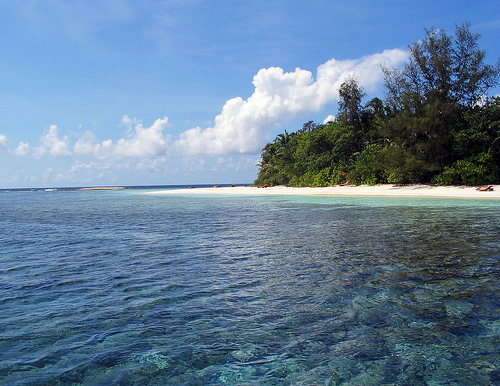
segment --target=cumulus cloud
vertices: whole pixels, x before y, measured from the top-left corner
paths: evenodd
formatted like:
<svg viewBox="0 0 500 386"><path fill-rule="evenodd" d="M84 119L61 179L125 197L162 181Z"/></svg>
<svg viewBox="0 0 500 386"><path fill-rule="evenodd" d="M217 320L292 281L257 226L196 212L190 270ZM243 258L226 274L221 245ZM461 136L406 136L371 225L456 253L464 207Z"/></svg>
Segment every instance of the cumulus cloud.
<svg viewBox="0 0 500 386"><path fill-rule="evenodd" d="M28 143L20 142L18 146L14 151L14 155L27 156L38 158L46 154L56 157L65 156L70 156L72 153L68 150L69 140L67 136L59 137L58 129L56 125L51 125L46 133L40 138L41 146L31 147Z"/></svg>
<svg viewBox="0 0 500 386"><path fill-rule="evenodd" d="M69 140L67 136L60 138L58 136L58 129L56 125L51 125L48 131L41 139L43 147L50 155L55 156L68 156L72 154L68 149Z"/></svg>
<svg viewBox="0 0 500 386"><path fill-rule="evenodd" d="M32 152L31 148L29 144L24 142L20 142L18 146L14 151L15 156L16 155L23 156L30 156L30 155Z"/></svg>
<svg viewBox="0 0 500 386"><path fill-rule="evenodd" d="M135 157L157 156L166 154L169 137L162 134L168 122L168 118L158 119L149 128L144 128L141 122L135 119L132 119L125 115L122 119L122 124L127 127L126 138L121 138L115 143L110 139L97 143L94 134L88 130L76 143L74 147L74 152L78 154L94 156L101 159L110 158Z"/></svg>
<svg viewBox="0 0 500 386"><path fill-rule="evenodd" d="M366 90L373 91L382 81L381 63L388 66L398 66L406 59L407 53L397 48L356 60L340 60L332 59L318 67L315 81L312 72L298 68L293 72L285 72L280 68L274 67L260 70L254 77L253 82L256 90L246 101L239 97L227 101L221 112L215 119L213 127L203 129L198 127L185 131L175 143L177 150L190 154L209 154L250 153L258 152L267 140L271 131L294 119L322 109L329 103L338 101L338 89L347 76L354 75Z"/></svg>

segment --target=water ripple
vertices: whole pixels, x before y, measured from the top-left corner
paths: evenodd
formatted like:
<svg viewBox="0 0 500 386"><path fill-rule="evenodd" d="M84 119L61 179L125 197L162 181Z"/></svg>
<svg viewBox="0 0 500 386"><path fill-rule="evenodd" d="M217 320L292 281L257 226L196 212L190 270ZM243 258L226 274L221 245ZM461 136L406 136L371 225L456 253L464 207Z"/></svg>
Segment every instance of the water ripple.
<svg viewBox="0 0 500 386"><path fill-rule="evenodd" d="M193 197L144 195L126 191L104 192L58 192L49 196L38 193L11 193L0 196L0 245L0 383L17 385L68 384L286 384L375 385L432 384L487 385L500 383L500 278L499 252L500 217L497 204L481 201L337 198L321 197Z"/></svg>

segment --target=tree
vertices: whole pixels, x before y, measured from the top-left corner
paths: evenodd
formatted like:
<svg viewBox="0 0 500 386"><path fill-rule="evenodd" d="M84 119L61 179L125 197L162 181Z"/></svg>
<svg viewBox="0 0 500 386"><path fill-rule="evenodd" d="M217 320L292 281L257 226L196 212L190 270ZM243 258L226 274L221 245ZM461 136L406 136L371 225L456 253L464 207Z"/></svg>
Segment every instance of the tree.
<svg viewBox="0 0 500 386"><path fill-rule="evenodd" d="M291 177L291 170L293 170L295 164L293 158L294 149L296 145L296 133L292 133L290 134L285 130L283 134L277 135L273 142L269 143L262 149L261 158L259 165L260 170L258 174L258 179L254 182L259 185L261 184L274 185L287 185Z"/></svg>
<svg viewBox="0 0 500 386"><path fill-rule="evenodd" d="M500 65L492 66L484 63L486 52L478 48L477 42L481 34L472 34L469 29L471 22L467 22L456 28L455 48L453 52L454 56L453 79L455 80L453 89L455 101L471 106L484 96L489 89L498 84L500 69Z"/></svg>
<svg viewBox="0 0 500 386"><path fill-rule="evenodd" d="M318 124L311 120L303 124L302 129L296 132L300 134L307 132L310 132L315 130L321 126L321 125Z"/></svg>
<svg viewBox="0 0 500 386"><path fill-rule="evenodd" d="M498 82L499 68L485 63L485 52L479 49L477 42L480 35L471 33L469 22L457 27L454 36L447 35L443 30L427 30L424 38L409 47L409 60L401 70L384 68L387 99L386 105L390 108L389 118L384 122L383 131L385 137L391 138L391 146L401 148L396 154L406 154L400 159L414 159L413 165L420 165L419 179L427 180L454 161L454 153L453 149L455 132L462 130L466 123L464 119L464 111L471 108L483 97L487 90ZM395 162L395 168L404 173L407 162L402 165Z"/></svg>
<svg viewBox="0 0 500 386"><path fill-rule="evenodd" d="M358 80L350 75L341 85L338 90L340 99L338 105L339 105L337 118L337 122L346 124L355 128L359 129L361 123L363 111L361 103L366 94L363 88L359 84Z"/></svg>
<svg viewBox="0 0 500 386"><path fill-rule="evenodd" d="M455 37L448 35L441 29L426 30L426 35L422 40L413 43L409 48L409 61L402 70L383 68L388 96L393 107L399 110L405 107L411 109L417 107L422 102L429 98L438 98L444 101L470 106L477 102L490 88L498 84L500 66L487 65L484 61L486 53L478 47L479 34L470 33L470 23L466 22L460 26L456 26Z"/></svg>

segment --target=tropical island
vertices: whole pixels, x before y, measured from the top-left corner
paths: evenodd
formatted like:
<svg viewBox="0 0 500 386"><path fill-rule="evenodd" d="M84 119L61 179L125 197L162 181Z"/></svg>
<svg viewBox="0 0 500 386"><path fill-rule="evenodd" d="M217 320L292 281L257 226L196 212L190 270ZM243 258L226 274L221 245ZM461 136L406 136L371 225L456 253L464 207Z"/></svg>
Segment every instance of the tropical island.
<svg viewBox="0 0 500 386"><path fill-rule="evenodd" d="M349 77L340 85L338 113L334 121L323 124L308 122L295 132L281 134L263 148L255 186L267 186L320 187L347 184L361 185L394 184L473 185L500 183L500 96L488 96L488 91L499 82L500 64L490 65L485 63L485 52L478 47L479 34L470 32L470 22L457 27L453 36L440 29L426 30L423 38L409 47L409 59L402 69L383 67L385 91L385 99L375 98L363 104L366 94L362 86L354 76Z"/></svg>

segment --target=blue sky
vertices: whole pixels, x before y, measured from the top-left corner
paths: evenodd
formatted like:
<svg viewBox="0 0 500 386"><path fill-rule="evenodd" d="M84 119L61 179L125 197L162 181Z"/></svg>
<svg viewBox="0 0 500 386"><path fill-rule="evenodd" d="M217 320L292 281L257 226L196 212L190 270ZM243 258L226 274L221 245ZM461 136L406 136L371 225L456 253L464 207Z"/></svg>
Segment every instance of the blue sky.
<svg viewBox="0 0 500 386"><path fill-rule="evenodd" d="M310 120L320 123L337 112L337 87L347 75L354 73L370 96L384 97L379 64L398 66L405 61L407 45L423 37L425 28L437 27L453 33L455 26L467 20L471 22L471 30L481 34L480 47L488 51L487 62L494 64L500 56L500 2L496 0L461 1L331 0L288 1L120 0L0 0L0 188L35 187L225 183L249 183L256 178L260 149L283 130L294 131Z"/></svg>

